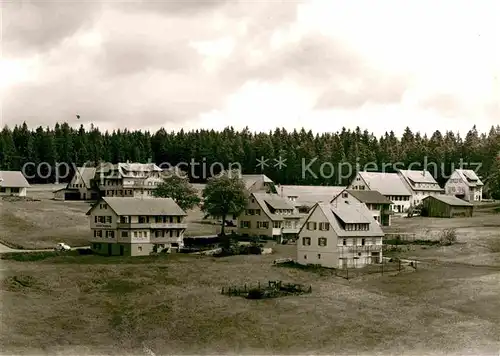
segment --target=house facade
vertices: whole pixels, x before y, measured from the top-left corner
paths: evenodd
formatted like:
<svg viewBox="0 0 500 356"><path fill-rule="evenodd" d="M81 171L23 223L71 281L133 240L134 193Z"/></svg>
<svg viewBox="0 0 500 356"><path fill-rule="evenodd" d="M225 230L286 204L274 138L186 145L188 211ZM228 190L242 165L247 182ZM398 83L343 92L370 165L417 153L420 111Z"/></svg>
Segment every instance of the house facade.
<svg viewBox="0 0 500 356"><path fill-rule="evenodd" d="M483 186L484 186L483 182L479 178L473 170L456 169L451 175L445 185L445 194L455 196L466 201L473 202L477 202L482 201Z"/></svg>
<svg viewBox="0 0 500 356"><path fill-rule="evenodd" d="M58 200L97 200L99 196L98 190L91 184L95 176L96 172L96 167L77 167L73 176L71 180L65 188L58 190L54 192L54 198Z"/></svg>
<svg viewBox="0 0 500 356"><path fill-rule="evenodd" d="M156 198L152 199L115 197L103 197L86 213L90 218L90 228L92 232L90 239L92 250L98 254L108 255L139 256L148 255L152 252L159 252L164 249L175 249L183 246L183 238L187 225L184 221L186 214L171 198Z"/></svg>
<svg viewBox="0 0 500 356"><path fill-rule="evenodd" d="M429 196L435 196L439 195L444 194L444 189L440 187L432 175L428 171L424 170L419 171L413 170L399 170L398 173L408 188L412 193L412 205L418 205L422 203L423 199Z"/></svg>
<svg viewBox="0 0 500 356"><path fill-rule="evenodd" d="M403 181L402 177L397 173L373 172L358 172L350 184L346 189L353 190L370 190L377 191L393 203L391 206L393 213L403 213L407 211L412 204L412 192Z"/></svg>
<svg viewBox="0 0 500 356"><path fill-rule="evenodd" d="M277 194L257 193L251 193L249 199L248 204L244 212L238 217L237 224L237 233L246 236L251 236L271 238L279 241L296 238L301 226L301 221L302 217L291 203Z"/></svg>
<svg viewBox="0 0 500 356"><path fill-rule="evenodd" d="M364 204L348 204L344 202L336 204L319 203L313 207L299 233L297 244L297 262L304 265L312 264L330 268L359 268L370 264L382 262L382 241L384 234L379 225L373 218L372 214Z"/></svg>
<svg viewBox="0 0 500 356"><path fill-rule="evenodd" d="M471 217L473 214L473 204L470 203L451 195L440 195L438 196L429 196L424 199L422 204L423 206L422 211L423 209L422 215L430 217L440 217L444 218L463 217Z"/></svg>
<svg viewBox="0 0 500 356"><path fill-rule="evenodd" d="M116 164L103 164L98 167L94 178L95 184L99 191L101 197L141 197L148 198L153 197L153 191L159 184L163 182L163 170L154 163L149 163L145 164L139 163L120 163Z"/></svg>
<svg viewBox="0 0 500 356"><path fill-rule="evenodd" d="M371 213L373 218L382 226L391 226L391 219L392 211L391 206L393 203L377 191L369 190L348 190L346 189L336 196L331 202L332 206L343 203L354 204L365 204L365 205Z"/></svg>
<svg viewBox="0 0 500 356"><path fill-rule="evenodd" d="M0 171L0 196L14 196L25 197L27 193L27 188L30 186L25 177L21 171Z"/></svg>

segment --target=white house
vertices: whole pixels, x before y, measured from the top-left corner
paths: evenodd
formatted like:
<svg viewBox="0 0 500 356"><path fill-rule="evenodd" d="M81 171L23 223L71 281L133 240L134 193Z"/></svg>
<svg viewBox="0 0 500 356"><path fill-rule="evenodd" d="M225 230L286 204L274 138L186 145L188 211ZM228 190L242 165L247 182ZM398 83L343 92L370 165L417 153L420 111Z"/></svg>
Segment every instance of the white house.
<svg viewBox="0 0 500 356"><path fill-rule="evenodd" d="M25 177L21 171L0 171L0 196L19 196L23 197L26 196L27 188L30 186Z"/></svg>
<svg viewBox="0 0 500 356"><path fill-rule="evenodd" d="M482 192L484 184L483 183L473 170L456 169L451 175L445 185L445 193L448 195L453 195L461 199L468 201L482 201Z"/></svg>
<svg viewBox="0 0 500 356"><path fill-rule="evenodd" d="M151 199L123 197L103 197L87 213L90 218L90 227L92 234L90 240L92 250L99 254L134 256L148 255L155 251L159 252L163 249L183 247L184 232L188 225L183 222L186 214L171 198L157 198Z"/></svg>
<svg viewBox="0 0 500 356"><path fill-rule="evenodd" d="M423 199L429 196L435 196L439 195L444 194L444 189L440 187L432 175L426 170L422 170L418 171L414 170L399 170L398 173L408 188L412 193L412 205L417 205L421 203Z"/></svg>
<svg viewBox="0 0 500 356"><path fill-rule="evenodd" d="M393 203L392 208L393 212L402 213L408 210L412 202L412 193L408 186L404 182L401 176L397 173L373 172L368 172L364 171L362 172L358 172L354 179L348 187L351 190L374 190L380 193Z"/></svg>
<svg viewBox="0 0 500 356"><path fill-rule="evenodd" d="M296 238L301 226L301 220L303 217L287 199L283 198L277 194L259 193L251 193L248 204L245 210L238 218L237 226L238 233L242 235L273 238L279 241L289 238Z"/></svg>
<svg viewBox="0 0 500 356"><path fill-rule="evenodd" d="M94 179L102 197L153 197L153 191L163 180L164 171L154 163L129 163L105 164L100 165L97 169Z"/></svg>
<svg viewBox="0 0 500 356"><path fill-rule="evenodd" d="M73 176L71 180L65 188L58 190L54 192L54 198L58 200L98 200L98 191L92 185L92 180L94 179L96 172L96 167L77 167Z"/></svg>
<svg viewBox="0 0 500 356"><path fill-rule="evenodd" d="M373 218L371 213L364 204L349 204L345 203L333 204L318 203L313 207L299 233L299 237L297 241L297 262L304 265L315 264L331 268L343 268L362 267L369 264L382 262L382 241L384 234L380 226Z"/></svg>

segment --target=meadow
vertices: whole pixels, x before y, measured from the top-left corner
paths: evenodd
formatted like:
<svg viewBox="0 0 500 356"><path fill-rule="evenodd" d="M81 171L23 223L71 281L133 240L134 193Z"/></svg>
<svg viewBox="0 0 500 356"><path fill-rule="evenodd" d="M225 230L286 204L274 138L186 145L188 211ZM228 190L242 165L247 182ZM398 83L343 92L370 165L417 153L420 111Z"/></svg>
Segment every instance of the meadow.
<svg viewBox="0 0 500 356"><path fill-rule="evenodd" d="M88 218L85 214L91 207L90 203L78 201L54 201L52 192L64 186L51 184L49 185L35 185L28 189L27 200L14 200L8 199L0 200L0 241L11 248L22 249L36 249L53 248L58 242L63 242L73 246L89 246L90 231ZM202 223L204 214L199 209L188 211L186 236L199 236L214 235L220 232L220 226L208 223Z"/></svg>

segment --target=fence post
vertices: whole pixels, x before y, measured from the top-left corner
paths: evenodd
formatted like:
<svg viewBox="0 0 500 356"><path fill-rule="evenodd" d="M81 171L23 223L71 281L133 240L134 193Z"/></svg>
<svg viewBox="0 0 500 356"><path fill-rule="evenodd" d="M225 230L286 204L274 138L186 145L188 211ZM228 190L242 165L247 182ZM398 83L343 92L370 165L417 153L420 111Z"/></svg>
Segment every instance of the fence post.
<svg viewBox="0 0 500 356"><path fill-rule="evenodd" d="M401 269L401 261L402 260L398 259L399 265L398 269L400 273Z"/></svg>
<svg viewBox="0 0 500 356"><path fill-rule="evenodd" d="M348 281L349 278L348 273L348 269L346 266L346 278Z"/></svg>
<svg viewBox="0 0 500 356"><path fill-rule="evenodd" d="M384 272L384 259L382 259L381 272L382 276Z"/></svg>

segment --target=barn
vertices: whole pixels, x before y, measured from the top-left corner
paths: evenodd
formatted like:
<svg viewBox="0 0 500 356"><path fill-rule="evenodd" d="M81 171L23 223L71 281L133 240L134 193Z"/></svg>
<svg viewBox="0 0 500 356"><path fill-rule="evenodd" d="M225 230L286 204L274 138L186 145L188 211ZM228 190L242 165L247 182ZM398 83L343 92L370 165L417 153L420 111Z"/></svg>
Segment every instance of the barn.
<svg viewBox="0 0 500 356"><path fill-rule="evenodd" d="M473 212L473 204L467 202L454 196L448 195L439 195L435 196L429 196L423 199L422 204L422 215L430 217L444 217L448 218L457 217L468 217L472 216Z"/></svg>

